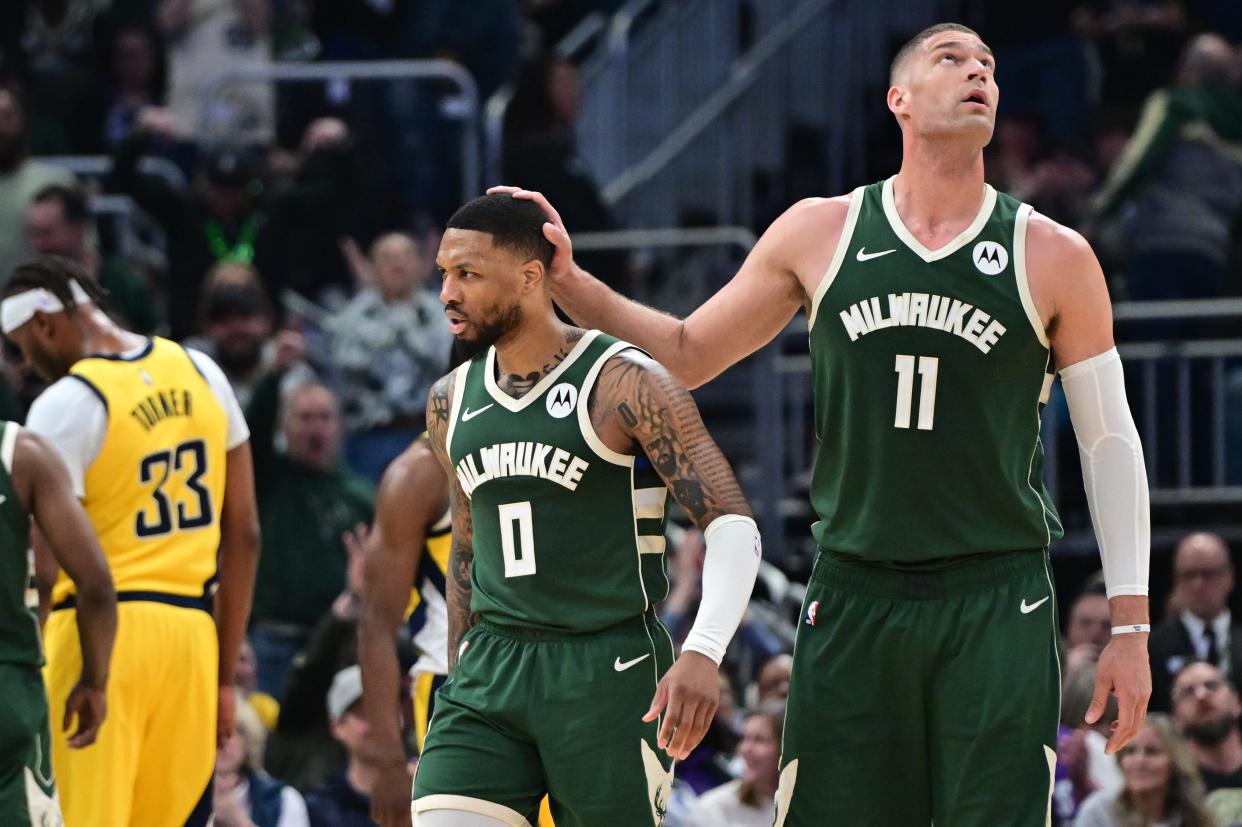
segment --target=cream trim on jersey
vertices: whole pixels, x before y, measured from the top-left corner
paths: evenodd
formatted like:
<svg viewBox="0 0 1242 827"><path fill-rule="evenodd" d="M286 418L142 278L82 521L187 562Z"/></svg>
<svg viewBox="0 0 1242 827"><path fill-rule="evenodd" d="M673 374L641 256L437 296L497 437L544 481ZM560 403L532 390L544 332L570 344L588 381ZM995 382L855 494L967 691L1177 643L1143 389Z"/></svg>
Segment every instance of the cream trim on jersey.
<svg viewBox="0 0 1242 827"><path fill-rule="evenodd" d="M1022 204L1017 212L1014 228L1013 251L1015 278L1020 299L1027 317L1040 343L1046 348L1050 348L1050 344L1046 331L1031 294L1028 281L1026 240L1029 219L1033 209L1029 204Z"/></svg>
<svg viewBox="0 0 1242 827"><path fill-rule="evenodd" d="M636 348L628 342L618 341L607 348L591 367L579 389L577 403L577 418L581 434L591 449L602 459L612 464L623 467L633 467L636 457L617 452L607 446L597 434L590 419L589 404L590 395L598 375L607 361L621 351ZM599 331L592 331L587 335L593 338ZM562 365L570 361L571 356ZM535 394L534 390L527 396Z"/></svg>
<svg viewBox="0 0 1242 827"><path fill-rule="evenodd" d="M497 402L511 412L516 413L520 412L537 400L577 359L601 332L597 330L589 330L575 345L560 364L538 381L533 388L519 399L514 398L500 389L495 380L496 364L496 346L489 348L485 362L484 382L488 393Z"/></svg>
<svg viewBox="0 0 1242 827"><path fill-rule="evenodd" d="M984 197L978 213L972 223L955 238L945 245L933 251L924 246L905 226L895 205L894 186L894 178L889 178L882 184L882 203L885 214L893 230L900 240L924 261L930 263L945 258L961 249L978 235L991 217L997 198L996 190L986 183Z"/></svg>
<svg viewBox="0 0 1242 827"><path fill-rule="evenodd" d="M831 284L838 274L852 241L852 237L864 199L863 187L858 187L851 193L849 206L833 258L814 293L808 318L808 330L813 329L819 305Z"/></svg>
<svg viewBox="0 0 1242 827"><path fill-rule="evenodd" d="M1036 437L1028 465L1028 472L1026 476L1028 487L1036 497L1041 506L1041 512L1046 532L1045 548L1051 545L1051 531L1048 519L1048 509L1044 499L1035 488L1031 480L1031 475L1033 471L1033 462L1037 452L1042 452L1042 417L1037 407L1036 422ZM1046 359L1044 378L1042 387L1050 389L1051 384L1048 380L1051 355L1050 351Z"/></svg>
<svg viewBox="0 0 1242 827"><path fill-rule="evenodd" d="M496 819L511 827L531 827L530 823L518 812L498 803L468 796L448 794L432 794L415 799L411 805L412 818L417 824L417 814L434 810L444 810L474 813Z"/></svg>
<svg viewBox="0 0 1242 827"><path fill-rule="evenodd" d="M636 519L660 519L664 516L668 495L667 487L662 486L634 490L633 495L635 513Z"/></svg>
<svg viewBox="0 0 1242 827"><path fill-rule="evenodd" d="M21 427L18 423L10 421L6 423L3 439L0 443L0 461L2 461L5 470L11 477L13 470L16 442L18 434Z"/></svg>
<svg viewBox="0 0 1242 827"><path fill-rule="evenodd" d="M453 396L448 428L445 441L445 454L452 463L452 442L462 403L465 392L467 377L471 361L466 361L455 370L452 390Z"/></svg>

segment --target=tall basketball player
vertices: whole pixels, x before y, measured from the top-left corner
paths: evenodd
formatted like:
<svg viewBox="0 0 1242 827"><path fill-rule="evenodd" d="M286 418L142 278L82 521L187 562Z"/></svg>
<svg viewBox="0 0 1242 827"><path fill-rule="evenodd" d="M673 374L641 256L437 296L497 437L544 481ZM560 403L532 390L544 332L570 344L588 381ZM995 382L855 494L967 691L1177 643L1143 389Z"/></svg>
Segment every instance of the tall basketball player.
<svg viewBox="0 0 1242 827"><path fill-rule="evenodd" d="M433 386L428 409L429 436L453 487L453 537L448 581L449 678L440 691L415 783L414 806L419 827L490 827L532 824L545 793L558 827L657 826L662 823L671 787L670 759L684 757L702 739L719 700L718 665L748 603L759 563L759 534L729 466L707 433L689 394L652 359L621 340L562 324L553 310L545 276L554 249L542 234L543 214L538 205L493 194L467 203L449 220L437 258L450 328L459 341L478 350L478 355ZM676 663L670 639L653 612L668 590L663 561L666 508L669 492L707 538L701 611Z"/></svg>
<svg viewBox="0 0 1242 827"><path fill-rule="evenodd" d="M60 827L63 823L52 769L48 703L40 669L43 660L38 621L29 588L34 566L29 544L31 521L37 526L56 560L73 582L79 598L79 641L83 666L57 723L62 729L75 728L67 743L78 750L94 743L107 712L105 690L116 627L116 596L108 568L91 524L74 493L69 473L58 453L40 437L12 422L0 423L0 696L5 700L0 709L0 823L17 827Z"/></svg>
<svg viewBox="0 0 1242 827"><path fill-rule="evenodd" d="M984 183L983 150L992 135L999 97L993 52L973 30L945 23L919 33L895 57L886 101L903 131L903 161L898 175L839 197L801 201L772 223L732 281L683 322L624 299L573 265L570 241L556 213L538 193L517 192L543 206L550 219L544 232L559 247L550 270L555 299L582 325L603 327L645 348L691 387L705 382L776 337L801 306L808 314L819 449L811 494L820 521L812 528L819 550L796 647L777 808L777 825L1041 825L1048 824L1058 706L1055 608L1046 551L1062 530L1041 477L1040 414L1054 371L1059 371L1075 429L1110 600L1113 637L1101 655L1088 722L1098 721L1110 690L1119 698L1120 716L1107 748L1114 753L1141 728L1151 681L1147 658L1149 519L1143 456L1126 399L1105 280L1092 250L1081 237Z"/></svg>
<svg viewBox="0 0 1242 827"><path fill-rule="evenodd" d="M59 779L66 821L76 827L119 827L160 824L205 825L211 817L210 788L218 735L232 730L233 678L250 605L258 550L258 528L247 427L223 371L207 357L160 338L146 338L120 328L101 309L105 294L83 270L69 261L47 256L17 267L9 279L0 312L6 334L51 386L32 405L26 427L44 436L65 458L75 489L97 533L118 591L118 630L107 699L112 718L93 747L71 751L63 734L53 738L52 762ZM51 587L51 613L45 628L48 692L53 709L63 704L80 672L78 599L72 581L61 572Z"/></svg>

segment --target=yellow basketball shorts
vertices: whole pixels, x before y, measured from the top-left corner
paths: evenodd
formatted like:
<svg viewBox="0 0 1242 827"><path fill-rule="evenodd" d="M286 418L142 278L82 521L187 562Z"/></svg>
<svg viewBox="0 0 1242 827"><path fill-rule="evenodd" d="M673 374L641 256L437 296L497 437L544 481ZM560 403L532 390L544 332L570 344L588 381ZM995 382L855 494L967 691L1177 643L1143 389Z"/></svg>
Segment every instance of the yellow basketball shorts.
<svg viewBox="0 0 1242 827"><path fill-rule="evenodd" d="M53 610L45 629L46 664L44 673L52 718L52 758L66 823L75 827L197 827L208 823L211 813L210 789L216 754L218 643L214 620L207 611L143 599L122 593L118 609L119 621L107 693L108 714L95 744L80 750L70 749L60 725L67 696L80 675L81 658L75 609Z"/></svg>

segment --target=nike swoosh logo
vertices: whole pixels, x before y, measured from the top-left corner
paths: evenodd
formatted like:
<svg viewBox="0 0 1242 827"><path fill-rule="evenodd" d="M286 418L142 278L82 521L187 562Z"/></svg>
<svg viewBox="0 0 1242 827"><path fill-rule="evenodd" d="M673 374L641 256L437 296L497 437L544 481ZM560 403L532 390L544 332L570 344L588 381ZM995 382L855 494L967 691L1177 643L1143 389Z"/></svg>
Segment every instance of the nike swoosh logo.
<svg viewBox="0 0 1242 827"><path fill-rule="evenodd" d="M857 261L863 262L889 254L896 251L896 248L869 254L865 253L865 247L858 250L856 257Z"/></svg>
<svg viewBox="0 0 1242 827"><path fill-rule="evenodd" d="M1028 614L1050 599L1050 596L1046 596L1032 604L1028 605L1024 597L1020 606L1020 611L1024 614Z"/></svg>
<svg viewBox="0 0 1242 827"><path fill-rule="evenodd" d="M621 672L626 670L649 657L649 653L632 660L622 662L618 656L614 663L614 671Z"/></svg>
<svg viewBox="0 0 1242 827"><path fill-rule="evenodd" d="M5 495L0 495L0 504L2 504L7 501L7 496Z"/></svg>
<svg viewBox="0 0 1242 827"><path fill-rule="evenodd" d="M484 412L495 405L492 403L488 405L473 411L467 410L463 412L460 420L464 422L469 420Z"/></svg>

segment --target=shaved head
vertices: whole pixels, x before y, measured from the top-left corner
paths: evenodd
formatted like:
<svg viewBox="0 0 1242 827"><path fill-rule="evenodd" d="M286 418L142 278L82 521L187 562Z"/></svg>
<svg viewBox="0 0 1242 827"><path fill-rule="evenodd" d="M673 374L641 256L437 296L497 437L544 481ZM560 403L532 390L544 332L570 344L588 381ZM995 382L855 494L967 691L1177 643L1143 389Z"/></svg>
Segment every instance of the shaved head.
<svg viewBox="0 0 1242 827"><path fill-rule="evenodd" d="M919 32L899 49L890 66L890 86L897 85L899 77L907 62L919 49L923 47L928 39L938 34L946 32L961 32L975 37L982 41L981 36L971 28L961 24L948 22L934 25Z"/></svg>

